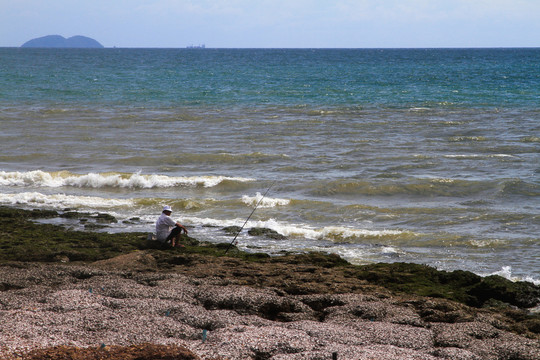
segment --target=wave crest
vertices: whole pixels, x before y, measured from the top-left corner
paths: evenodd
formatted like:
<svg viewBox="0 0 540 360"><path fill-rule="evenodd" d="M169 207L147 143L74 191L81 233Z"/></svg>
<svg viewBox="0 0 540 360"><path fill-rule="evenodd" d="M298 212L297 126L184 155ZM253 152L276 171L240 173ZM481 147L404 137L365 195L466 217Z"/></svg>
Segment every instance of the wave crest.
<svg viewBox="0 0 540 360"><path fill-rule="evenodd" d="M5 186L14 186L27 187L31 186L54 187L62 187L64 186L86 188L103 188L108 187L138 189L163 188L182 186L194 186L213 187L218 185L225 181L244 182L254 181L254 179L237 177L213 176L171 177L171 176L151 174L152 175L143 175L139 173L128 174L120 173L101 173L75 174L67 171L55 172L47 172L39 170L25 172L0 172L0 185Z"/></svg>
<svg viewBox="0 0 540 360"><path fill-rule="evenodd" d="M488 182L462 180L448 179L441 178L439 179L419 179L414 182L407 183L399 182L377 183L377 184L366 181L355 181L343 180L333 181L320 186L315 192L317 195L328 196L358 195L375 196L394 196L398 195L415 196L460 196L480 193L494 186Z"/></svg>
<svg viewBox="0 0 540 360"><path fill-rule="evenodd" d="M18 205L59 208L57 209L68 208L79 208L83 207L88 208L105 208L128 207L133 205L134 201L130 199L108 199L99 197L83 196L78 196L61 194L47 195L36 192L23 192L25 193L9 194L0 194L0 204Z"/></svg>
<svg viewBox="0 0 540 360"><path fill-rule="evenodd" d="M290 200L286 199L262 197L261 193L257 192L255 196L251 197L247 195L242 196L242 201L246 204L252 206L256 206L258 203L260 208L270 208L278 206L284 206L289 204Z"/></svg>

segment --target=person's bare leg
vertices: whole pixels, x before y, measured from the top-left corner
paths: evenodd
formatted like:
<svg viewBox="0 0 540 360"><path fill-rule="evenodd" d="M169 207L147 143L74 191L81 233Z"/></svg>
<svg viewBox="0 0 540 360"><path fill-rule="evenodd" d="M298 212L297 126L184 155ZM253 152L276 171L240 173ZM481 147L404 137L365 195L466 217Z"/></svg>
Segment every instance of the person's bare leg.
<svg viewBox="0 0 540 360"><path fill-rule="evenodd" d="M181 238L181 234L178 234L176 238L175 237L176 242L176 246L179 247L184 247L184 245L180 243Z"/></svg>

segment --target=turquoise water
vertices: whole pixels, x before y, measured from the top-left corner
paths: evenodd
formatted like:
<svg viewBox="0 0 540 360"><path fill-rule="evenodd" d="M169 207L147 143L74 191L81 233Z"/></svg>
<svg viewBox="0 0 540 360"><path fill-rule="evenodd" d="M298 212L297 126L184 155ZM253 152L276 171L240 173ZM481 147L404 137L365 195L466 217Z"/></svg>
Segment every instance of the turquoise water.
<svg viewBox="0 0 540 360"><path fill-rule="evenodd" d="M424 263L443 269L467 269L483 275L497 273L513 278L540 281L540 49L372 49L368 50L135 49L60 50L3 48L0 55L0 204L22 207L75 208L84 211L106 211L122 219L137 217L138 221L120 222L108 231L151 231L163 203L172 204L176 218L190 226L195 237L212 241L233 240L219 229L227 225L242 225L261 195L272 186L247 226L267 226L288 237L281 241L239 235L239 245L247 250L268 252L316 250L338 253L354 263L405 261Z"/></svg>
<svg viewBox="0 0 540 360"><path fill-rule="evenodd" d="M2 49L2 99L15 102L61 103L118 106L168 107L185 106L293 106L373 108L434 107L493 107L508 106L534 109L540 95L539 83L540 79L539 49L441 49L393 50L389 49L357 50L231 50L209 49L202 51L172 49L168 50L104 49L92 50Z"/></svg>

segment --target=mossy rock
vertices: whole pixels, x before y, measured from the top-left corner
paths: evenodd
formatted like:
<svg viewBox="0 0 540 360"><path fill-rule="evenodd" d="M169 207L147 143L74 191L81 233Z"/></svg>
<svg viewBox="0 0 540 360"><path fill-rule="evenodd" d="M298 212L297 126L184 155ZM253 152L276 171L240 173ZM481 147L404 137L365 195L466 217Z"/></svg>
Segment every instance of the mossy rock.
<svg viewBox="0 0 540 360"><path fill-rule="evenodd" d="M381 264L363 265L357 275L359 279L366 280L371 283L389 288L396 291L418 294L424 296L444 298L469 304L475 302L475 299L466 291L481 281L481 277L470 272L466 271L461 271L449 272L441 271L426 265L406 263Z"/></svg>
<svg viewBox="0 0 540 360"><path fill-rule="evenodd" d="M330 254L315 252L311 252L311 253L292 255L284 257L277 257L272 260L278 262L285 262L290 264L301 265L299 264L312 265L319 266L325 268L333 268L339 266L347 266L351 264L336 254Z"/></svg>
<svg viewBox="0 0 540 360"><path fill-rule="evenodd" d="M137 224L141 223L141 219L138 217L132 217L132 218L125 220L122 221L122 223L127 224Z"/></svg>
<svg viewBox="0 0 540 360"><path fill-rule="evenodd" d="M497 275L484 277L481 281L467 292L477 300L472 304L476 306L481 306L486 302L492 299L504 302L522 308L530 308L536 306L540 301L540 287L528 282L514 282Z"/></svg>
<svg viewBox="0 0 540 360"><path fill-rule="evenodd" d="M30 210L14 209L4 206L0 206L0 218L13 218L26 219L30 218L35 219L41 219L58 217L59 213L53 210L48 210L36 209Z"/></svg>
<svg viewBox="0 0 540 360"><path fill-rule="evenodd" d="M97 215L92 218L95 218L97 222L102 223L117 223L118 221L115 217L109 214L103 213L98 213Z"/></svg>
<svg viewBox="0 0 540 360"><path fill-rule="evenodd" d="M251 228L248 232L249 235L254 236L263 236L276 240L281 240L286 239L286 237L271 229L267 228Z"/></svg>
<svg viewBox="0 0 540 360"><path fill-rule="evenodd" d="M181 244L186 245L195 246L199 245L200 242L196 239L185 234L181 234L180 236L180 240Z"/></svg>
<svg viewBox="0 0 540 360"><path fill-rule="evenodd" d="M139 250L149 250L156 259L158 267L168 268L190 262L186 256L231 257L252 262L258 262L272 266L276 263L296 265L300 268L305 268L307 264L314 275L320 269L334 269L344 276L361 284L378 285L392 291L447 299L478 307L483 305L502 304L524 308L530 308L540 304L540 287L530 283L520 282L515 283L501 277L494 276L483 278L468 271L441 271L425 265L402 263L383 263L360 266L353 266L337 255L320 253L287 254L271 257L267 254L245 252L228 243L216 244L197 240L186 235L182 241L186 248L165 247L160 242L147 240L147 233L109 233L70 230L58 225L35 223L32 219L62 216L58 213L49 211L30 211L0 207L0 228L3 234L0 238L0 262L57 262L67 258L70 261L94 262ZM298 287L298 293L317 293L312 289L317 283L310 283L303 287ZM532 331L538 328L538 323L535 319L528 324ZM181 256L173 259L168 257Z"/></svg>
<svg viewBox="0 0 540 360"><path fill-rule="evenodd" d="M538 318L528 319L523 322L523 323L528 329L530 331L536 334L540 334L540 316L536 317Z"/></svg>
<svg viewBox="0 0 540 360"><path fill-rule="evenodd" d="M89 216L89 214L80 213L75 211L67 211L60 215L60 217L68 219L78 219L85 218Z"/></svg>
<svg viewBox="0 0 540 360"><path fill-rule="evenodd" d="M213 245L220 250L238 250L238 248L236 246L229 243L218 243Z"/></svg>
<svg viewBox="0 0 540 360"><path fill-rule="evenodd" d="M491 276L483 278L471 272L461 270L450 272L443 271L424 265L405 263L395 263L391 264L374 264L361 267L358 275L360 279L366 280L373 284L384 286L393 290L425 296L445 298L476 307L480 307L487 303L505 303L522 308L530 308L540 304L540 287L528 282L513 282L499 276Z"/></svg>
<svg viewBox="0 0 540 360"><path fill-rule="evenodd" d="M241 227L239 226L230 226L222 228L223 231L230 235L236 235L241 231Z"/></svg>
<svg viewBox="0 0 540 360"><path fill-rule="evenodd" d="M102 229L107 228L107 225L94 223L89 223L83 222L85 223L84 227L86 230L90 230L90 231L94 230L98 230Z"/></svg>

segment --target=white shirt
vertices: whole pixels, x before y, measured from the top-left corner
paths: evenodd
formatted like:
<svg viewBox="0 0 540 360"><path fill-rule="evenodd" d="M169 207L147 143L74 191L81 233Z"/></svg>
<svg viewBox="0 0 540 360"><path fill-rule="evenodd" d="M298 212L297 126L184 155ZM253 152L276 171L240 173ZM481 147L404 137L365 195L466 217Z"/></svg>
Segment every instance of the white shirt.
<svg viewBox="0 0 540 360"><path fill-rule="evenodd" d="M164 242L170 233L172 229L176 224L176 222L169 216L164 213L162 213L158 219L156 223L156 232L157 240Z"/></svg>

